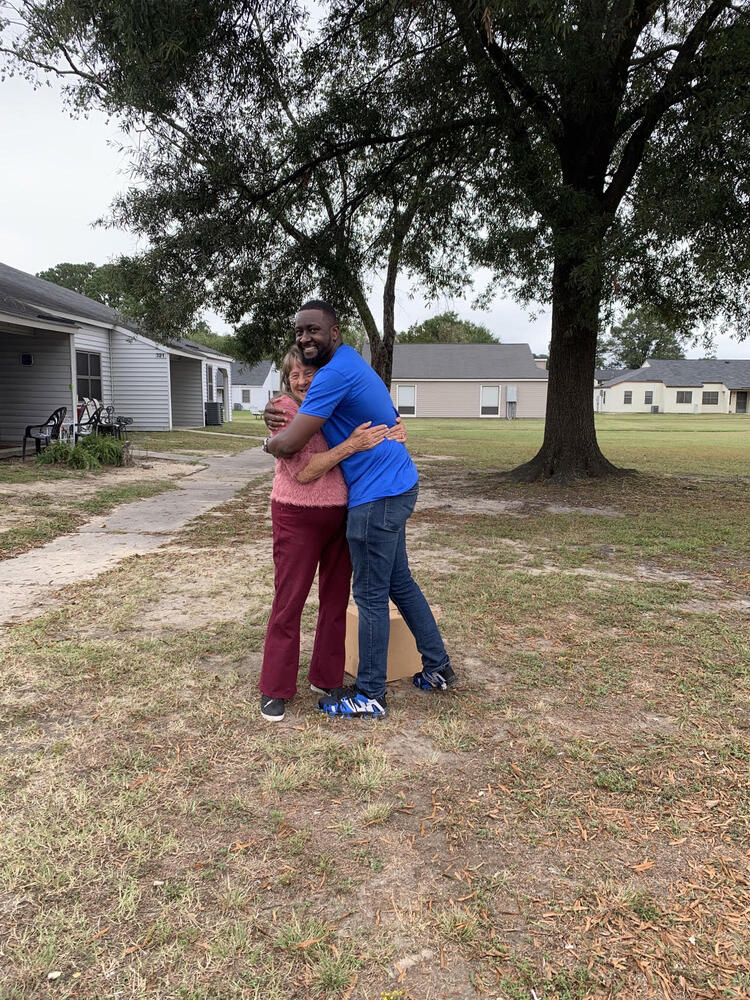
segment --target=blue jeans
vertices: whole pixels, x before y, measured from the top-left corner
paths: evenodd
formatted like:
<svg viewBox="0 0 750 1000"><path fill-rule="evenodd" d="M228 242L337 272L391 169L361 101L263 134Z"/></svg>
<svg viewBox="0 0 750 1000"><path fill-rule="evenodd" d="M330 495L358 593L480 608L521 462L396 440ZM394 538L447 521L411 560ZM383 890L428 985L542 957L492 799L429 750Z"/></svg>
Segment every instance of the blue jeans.
<svg viewBox="0 0 750 1000"><path fill-rule="evenodd" d="M359 658L357 688L369 697L376 698L384 695L390 629L389 598L393 601L414 636L425 669L431 671L447 666L449 659L431 609L410 572L406 550L406 523L416 504L418 489L417 485L403 494L351 507L348 512L347 533L353 570L352 589L359 613Z"/></svg>

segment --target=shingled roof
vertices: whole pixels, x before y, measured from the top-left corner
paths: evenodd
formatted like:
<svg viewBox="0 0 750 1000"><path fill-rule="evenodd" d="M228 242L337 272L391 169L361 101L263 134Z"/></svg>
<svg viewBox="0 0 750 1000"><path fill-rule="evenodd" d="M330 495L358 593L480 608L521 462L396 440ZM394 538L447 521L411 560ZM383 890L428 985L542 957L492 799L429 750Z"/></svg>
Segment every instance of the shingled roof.
<svg viewBox="0 0 750 1000"><path fill-rule="evenodd" d="M498 344L398 344L394 345L392 376L393 380L449 380L453 381L499 379L529 380L546 381L549 373L536 365L529 344ZM362 354L369 363L370 357L367 347Z"/></svg>
<svg viewBox="0 0 750 1000"><path fill-rule="evenodd" d="M263 360L252 366L242 362L233 362L232 367L231 376L233 385L237 386L241 385L258 386L262 386L271 368L272 364L272 360Z"/></svg>
<svg viewBox="0 0 750 1000"><path fill-rule="evenodd" d="M624 382L661 382L670 387L687 387L703 385L708 383L725 385L729 389L750 389L750 360L668 360L657 359L648 361L640 369L623 372L605 384L611 386Z"/></svg>
<svg viewBox="0 0 750 1000"><path fill-rule="evenodd" d="M133 328L133 324L125 319L119 312L77 292L0 263L0 293L7 299L16 300L20 307L31 305L37 310L45 308L65 316L91 320L108 326L121 325ZM10 315L28 316L27 311L17 311Z"/></svg>

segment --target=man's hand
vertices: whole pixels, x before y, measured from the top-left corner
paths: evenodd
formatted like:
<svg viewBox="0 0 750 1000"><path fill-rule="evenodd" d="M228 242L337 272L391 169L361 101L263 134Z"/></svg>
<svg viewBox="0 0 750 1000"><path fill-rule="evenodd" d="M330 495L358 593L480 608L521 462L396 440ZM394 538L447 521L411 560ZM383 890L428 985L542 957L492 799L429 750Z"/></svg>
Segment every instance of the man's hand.
<svg viewBox="0 0 750 1000"><path fill-rule="evenodd" d="M393 440L402 443L406 443L407 437L406 427L400 417L397 417L395 425L389 429L386 436L389 440Z"/></svg>
<svg viewBox="0 0 750 1000"><path fill-rule="evenodd" d="M289 418L283 410L275 406L275 402L272 398L266 405L263 414L263 418L270 431L274 432L282 429L290 422Z"/></svg>

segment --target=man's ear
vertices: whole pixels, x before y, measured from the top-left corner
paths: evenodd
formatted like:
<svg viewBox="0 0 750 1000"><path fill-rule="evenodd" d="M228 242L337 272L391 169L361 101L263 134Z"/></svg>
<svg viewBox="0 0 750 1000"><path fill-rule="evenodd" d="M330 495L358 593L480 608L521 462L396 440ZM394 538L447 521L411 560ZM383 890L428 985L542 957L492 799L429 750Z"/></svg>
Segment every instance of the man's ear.
<svg viewBox="0 0 750 1000"><path fill-rule="evenodd" d="M331 327L331 334L333 340L340 343L342 338L341 337L341 333L339 325L335 324Z"/></svg>

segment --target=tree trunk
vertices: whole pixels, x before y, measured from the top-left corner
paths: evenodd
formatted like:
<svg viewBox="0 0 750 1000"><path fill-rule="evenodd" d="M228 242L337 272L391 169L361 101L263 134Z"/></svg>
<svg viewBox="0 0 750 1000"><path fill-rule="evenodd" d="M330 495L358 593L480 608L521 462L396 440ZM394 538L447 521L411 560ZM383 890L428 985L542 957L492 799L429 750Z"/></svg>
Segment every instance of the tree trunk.
<svg viewBox="0 0 750 1000"><path fill-rule="evenodd" d="M397 272L395 268L393 274L387 273L383 295L383 329L382 348L378 366L373 365L389 390L391 385L393 358L393 352L395 337L395 287Z"/></svg>
<svg viewBox="0 0 750 1000"><path fill-rule="evenodd" d="M597 478L622 473L603 456L597 443L594 422L594 372L601 290L601 281L591 276L592 267L583 261L557 258L555 262L553 276L552 318L547 405L543 444L534 459L509 472L510 478L520 482L542 481L563 484L582 478Z"/></svg>

